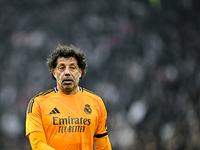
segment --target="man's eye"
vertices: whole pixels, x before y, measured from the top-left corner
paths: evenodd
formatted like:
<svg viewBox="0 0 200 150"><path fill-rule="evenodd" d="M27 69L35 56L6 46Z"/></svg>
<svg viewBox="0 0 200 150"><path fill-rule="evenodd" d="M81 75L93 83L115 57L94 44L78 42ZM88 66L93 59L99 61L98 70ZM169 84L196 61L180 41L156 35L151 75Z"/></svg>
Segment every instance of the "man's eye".
<svg viewBox="0 0 200 150"><path fill-rule="evenodd" d="M71 66L71 69L75 69L75 67L73 66Z"/></svg>
<svg viewBox="0 0 200 150"><path fill-rule="evenodd" d="M61 69L61 70L65 68L62 66L58 68Z"/></svg>

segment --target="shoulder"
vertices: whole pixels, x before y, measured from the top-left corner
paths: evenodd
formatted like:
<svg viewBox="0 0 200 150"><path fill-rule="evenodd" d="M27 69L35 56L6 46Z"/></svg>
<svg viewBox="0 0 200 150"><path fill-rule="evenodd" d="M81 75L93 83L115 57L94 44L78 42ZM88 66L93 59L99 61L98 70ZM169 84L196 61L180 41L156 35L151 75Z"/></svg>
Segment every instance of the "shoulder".
<svg viewBox="0 0 200 150"><path fill-rule="evenodd" d="M83 95L84 93L87 97L88 96L96 101L102 105L106 105L105 104L103 100L100 96L93 92L85 88L82 89Z"/></svg>
<svg viewBox="0 0 200 150"><path fill-rule="evenodd" d="M48 97L57 92L55 90L54 88L50 89L49 89L39 93L39 94L36 95L30 100L32 103L38 100L47 98Z"/></svg>
<svg viewBox="0 0 200 150"><path fill-rule="evenodd" d="M101 99L101 97L95 93L85 88L82 88L82 91L84 94L97 99Z"/></svg>
<svg viewBox="0 0 200 150"><path fill-rule="evenodd" d="M45 91L41 92L32 98L29 102L27 109L27 113L31 113L33 108L33 106L38 106L39 105L39 101L42 99L44 99L55 93L56 93L55 89L51 88L53 89L49 89Z"/></svg>
<svg viewBox="0 0 200 150"><path fill-rule="evenodd" d="M32 99L41 98L47 97L57 92L54 90L54 88L51 89L49 89L45 91L41 92L32 98Z"/></svg>

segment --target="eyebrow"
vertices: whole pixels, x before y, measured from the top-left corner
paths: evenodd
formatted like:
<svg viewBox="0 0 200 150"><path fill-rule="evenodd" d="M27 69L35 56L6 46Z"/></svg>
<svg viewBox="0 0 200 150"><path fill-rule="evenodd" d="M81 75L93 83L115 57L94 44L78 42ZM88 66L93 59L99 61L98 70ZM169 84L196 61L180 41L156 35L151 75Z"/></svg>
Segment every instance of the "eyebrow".
<svg viewBox="0 0 200 150"><path fill-rule="evenodd" d="M76 63L72 63L69 65L78 65Z"/></svg>
<svg viewBox="0 0 200 150"><path fill-rule="evenodd" d="M61 65L66 65L63 63L59 63L56 65L60 66ZM75 63L71 63L68 65L77 65L77 66L79 65Z"/></svg>

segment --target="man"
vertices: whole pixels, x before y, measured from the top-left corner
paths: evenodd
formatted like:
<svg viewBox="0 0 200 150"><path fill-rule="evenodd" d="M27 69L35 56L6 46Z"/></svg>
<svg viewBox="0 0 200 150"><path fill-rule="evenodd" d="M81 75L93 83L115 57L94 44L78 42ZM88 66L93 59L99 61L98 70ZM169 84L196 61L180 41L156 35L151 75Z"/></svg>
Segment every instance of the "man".
<svg viewBox="0 0 200 150"><path fill-rule="evenodd" d="M96 150L111 150L111 147L107 132L107 127L106 123L107 117L107 112L104 103L100 97L85 89L78 86L79 84L79 80L85 75L87 67L85 56L84 52L80 51L74 46L64 46L58 45L57 49L51 54L47 61L48 68L52 76L56 81L57 85L56 88L51 89L41 93L32 98L28 105L26 119L26 135L29 139L33 150L93 150L93 140L94 142Z"/></svg>

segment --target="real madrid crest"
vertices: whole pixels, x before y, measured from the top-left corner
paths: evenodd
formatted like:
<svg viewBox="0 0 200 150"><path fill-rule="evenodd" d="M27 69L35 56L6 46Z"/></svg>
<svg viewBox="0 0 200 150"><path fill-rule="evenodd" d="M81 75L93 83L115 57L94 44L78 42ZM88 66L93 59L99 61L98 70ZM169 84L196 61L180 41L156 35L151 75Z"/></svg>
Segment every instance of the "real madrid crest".
<svg viewBox="0 0 200 150"><path fill-rule="evenodd" d="M89 104L86 104L84 110L85 113L87 114L91 114L92 110L93 109L91 109Z"/></svg>

